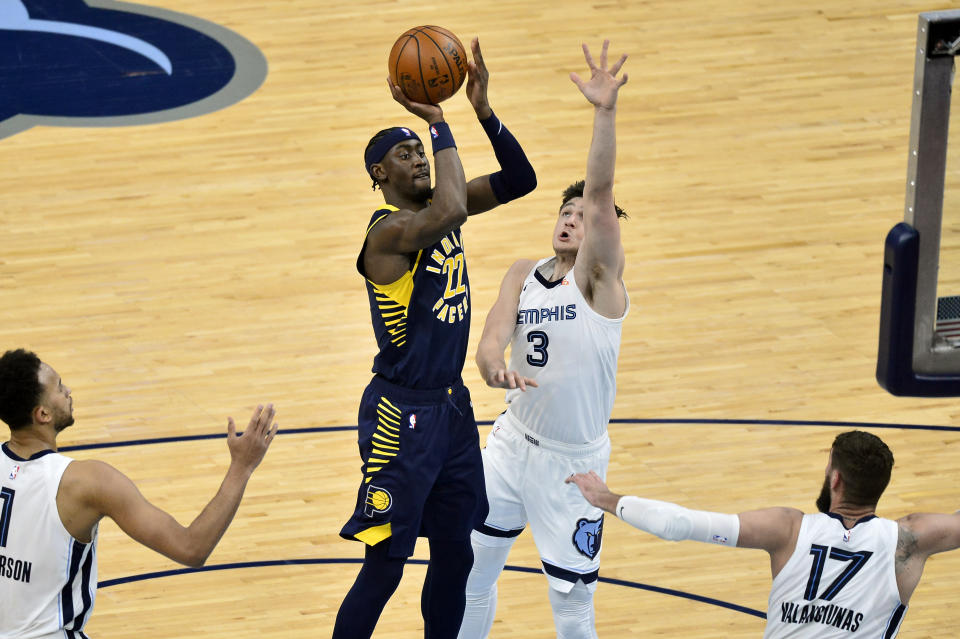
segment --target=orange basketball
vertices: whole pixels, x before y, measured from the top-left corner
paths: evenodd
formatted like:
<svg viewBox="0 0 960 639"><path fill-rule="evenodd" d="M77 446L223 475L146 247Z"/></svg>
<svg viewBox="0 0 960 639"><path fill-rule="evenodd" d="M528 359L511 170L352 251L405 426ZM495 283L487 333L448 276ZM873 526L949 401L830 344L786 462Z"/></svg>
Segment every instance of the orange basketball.
<svg viewBox="0 0 960 639"><path fill-rule="evenodd" d="M451 32L441 27L428 25L411 28L396 39L389 56L388 69L391 82L400 87L403 93L413 102L437 104L455 94L464 82L467 74L467 59L465 50L459 39Z"/></svg>

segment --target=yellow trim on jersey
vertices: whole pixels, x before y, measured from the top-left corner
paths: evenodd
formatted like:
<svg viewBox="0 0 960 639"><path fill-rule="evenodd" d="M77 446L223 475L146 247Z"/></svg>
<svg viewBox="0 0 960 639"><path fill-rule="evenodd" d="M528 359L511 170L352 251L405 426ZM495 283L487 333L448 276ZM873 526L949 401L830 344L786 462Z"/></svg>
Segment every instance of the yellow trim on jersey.
<svg viewBox="0 0 960 639"><path fill-rule="evenodd" d="M413 292L413 271L406 271L399 279L392 283L381 285L368 280L378 295L378 305L381 311L381 315L397 309L387 302L388 300L398 306L402 307L402 311L405 317L407 308Z"/></svg>
<svg viewBox="0 0 960 639"><path fill-rule="evenodd" d="M387 523L364 530L354 535L359 540L367 545L372 546L392 536L391 523Z"/></svg>
<svg viewBox="0 0 960 639"><path fill-rule="evenodd" d="M390 213L385 213L372 221L371 221L364 235L364 242L372 228ZM376 211L385 210L392 212L398 211L399 208L389 204L385 204Z"/></svg>
<svg viewBox="0 0 960 639"><path fill-rule="evenodd" d="M392 409L394 413L395 413L399 416L401 414L401 410L390 402L386 397L381 397L378 403L379 405L383 405L388 407Z"/></svg>

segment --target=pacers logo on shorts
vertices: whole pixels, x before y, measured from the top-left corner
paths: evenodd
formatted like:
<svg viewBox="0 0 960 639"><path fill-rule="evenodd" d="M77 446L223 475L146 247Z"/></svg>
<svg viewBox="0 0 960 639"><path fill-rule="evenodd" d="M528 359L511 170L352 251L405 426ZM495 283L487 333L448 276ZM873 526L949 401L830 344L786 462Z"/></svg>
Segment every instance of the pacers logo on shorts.
<svg viewBox="0 0 960 639"><path fill-rule="evenodd" d="M386 513L392 506L392 495L386 489L370 484L367 489L364 513L367 517L372 517L378 514Z"/></svg>

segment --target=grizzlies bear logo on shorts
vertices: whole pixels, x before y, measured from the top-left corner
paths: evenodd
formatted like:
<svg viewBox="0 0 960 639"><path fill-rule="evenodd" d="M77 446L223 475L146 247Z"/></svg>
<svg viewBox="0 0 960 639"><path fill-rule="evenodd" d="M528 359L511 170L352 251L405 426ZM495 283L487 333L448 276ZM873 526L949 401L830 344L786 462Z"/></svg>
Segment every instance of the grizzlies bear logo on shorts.
<svg viewBox="0 0 960 639"><path fill-rule="evenodd" d="M603 515L598 520L591 520L582 518L577 521L576 529L573 534L572 540L574 545L579 552L590 559L595 559L600 550L603 524Z"/></svg>

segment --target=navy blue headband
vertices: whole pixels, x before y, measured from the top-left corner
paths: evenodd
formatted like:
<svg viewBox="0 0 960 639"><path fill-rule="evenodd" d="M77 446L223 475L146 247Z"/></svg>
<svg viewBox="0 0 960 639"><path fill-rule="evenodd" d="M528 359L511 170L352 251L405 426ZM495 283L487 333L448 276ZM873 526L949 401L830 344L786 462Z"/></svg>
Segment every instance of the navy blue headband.
<svg viewBox="0 0 960 639"><path fill-rule="evenodd" d="M372 164L378 163L382 160L392 147L399 143L407 140L414 139L420 142L420 138L412 130L402 127L393 127L389 132L366 151L364 158L366 169L369 175Z"/></svg>

